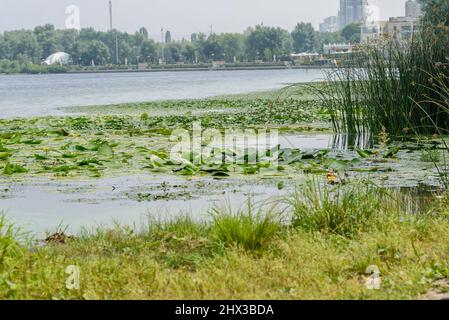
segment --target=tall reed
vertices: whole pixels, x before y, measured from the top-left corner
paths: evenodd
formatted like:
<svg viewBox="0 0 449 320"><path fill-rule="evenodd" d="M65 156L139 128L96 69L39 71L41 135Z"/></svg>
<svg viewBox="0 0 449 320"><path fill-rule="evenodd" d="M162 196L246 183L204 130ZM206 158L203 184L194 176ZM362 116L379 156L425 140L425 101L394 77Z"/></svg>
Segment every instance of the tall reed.
<svg viewBox="0 0 449 320"><path fill-rule="evenodd" d="M392 135L398 135L410 133L432 134L436 132L435 125L444 128L449 128L449 113L443 112L431 101L440 98L441 93L439 88L432 86L433 75L442 73L448 77L449 69L445 67L449 60L449 27L441 24L437 26L426 26L421 32L414 34L408 41L399 41L393 37L385 37L378 41L361 46L359 54L355 55L351 62L352 68L336 68L327 74L327 86L317 88L317 94L322 104L329 110L335 130L339 132L352 133L358 133L369 132L373 134L379 133L383 128ZM448 84L446 77L443 81ZM420 102L420 107L415 103Z"/></svg>

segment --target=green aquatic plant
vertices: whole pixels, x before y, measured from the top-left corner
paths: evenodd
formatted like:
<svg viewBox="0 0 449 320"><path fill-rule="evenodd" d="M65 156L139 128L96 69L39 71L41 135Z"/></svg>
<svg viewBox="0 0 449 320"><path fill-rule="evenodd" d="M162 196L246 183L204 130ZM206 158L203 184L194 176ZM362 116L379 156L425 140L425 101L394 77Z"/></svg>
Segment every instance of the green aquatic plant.
<svg viewBox="0 0 449 320"><path fill-rule="evenodd" d="M7 162L4 167L3 172L6 175L10 175L18 173L27 173L28 171L26 168L20 165L16 164L12 164L8 162Z"/></svg>
<svg viewBox="0 0 449 320"><path fill-rule="evenodd" d="M449 115L441 111L433 102L439 100L441 93L440 89L432 84L433 76L441 73L447 76L449 72L447 65L447 53L449 49L449 36L448 27L443 25L432 25L424 28L420 33L414 34L410 40L401 42L393 38L386 38L372 44L364 45L354 59L352 68L338 68L328 73L328 84L324 87L316 88L317 97L327 109L332 119L332 123L336 131L346 133L368 133L374 136L383 131L395 136L412 133L431 134L436 132L435 125L442 128L449 128ZM418 101L421 107L415 106Z"/></svg>
<svg viewBox="0 0 449 320"><path fill-rule="evenodd" d="M221 208L215 207L211 213L213 220L210 227L210 232L213 238L217 241L219 245L226 246L240 246L249 251L256 251L266 248L267 244L271 241L278 235L281 229L281 217L279 211L275 205L265 210L262 208L257 208L250 198L246 207L238 210L233 210L230 205Z"/></svg>
<svg viewBox="0 0 449 320"><path fill-rule="evenodd" d="M290 205L293 216L293 226L302 228L309 231L317 231L353 237L365 227L371 224L373 218L381 213L381 206L382 200L385 196L385 192L374 185L366 182L360 182L347 185L340 185L334 186L320 182L319 180L314 179L306 182L298 187L296 192L286 197L286 202Z"/></svg>
<svg viewBox="0 0 449 320"><path fill-rule="evenodd" d="M11 258L20 260L20 255L23 249L20 242L22 242L22 246L27 235L21 231L18 227L8 221L4 213L0 212L0 272L3 272L5 268L5 258Z"/></svg>

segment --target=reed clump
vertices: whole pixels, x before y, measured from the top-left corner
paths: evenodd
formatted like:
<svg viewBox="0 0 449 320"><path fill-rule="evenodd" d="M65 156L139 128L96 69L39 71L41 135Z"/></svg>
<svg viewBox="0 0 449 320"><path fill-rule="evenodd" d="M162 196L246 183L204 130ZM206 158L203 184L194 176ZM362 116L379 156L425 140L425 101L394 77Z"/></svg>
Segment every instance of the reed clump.
<svg viewBox="0 0 449 320"><path fill-rule="evenodd" d="M317 90L318 98L330 113L335 130L339 132L356 133L368 132L376 136L384 128L391 135L401 135L410 133L425 134L433 134L438 132L437 128L449 128L449 113L434 102L440 100L442 95L447 94L449 70L449 27L442 23L436 25L422 22L420 26L422 30L413 34L408 40L399 40L393 36L385 37L379 40L362 46L359 53L351 60L352 68L337 68L328 73L327 87ZM434 82L437 76L440 82Z"/></svg>

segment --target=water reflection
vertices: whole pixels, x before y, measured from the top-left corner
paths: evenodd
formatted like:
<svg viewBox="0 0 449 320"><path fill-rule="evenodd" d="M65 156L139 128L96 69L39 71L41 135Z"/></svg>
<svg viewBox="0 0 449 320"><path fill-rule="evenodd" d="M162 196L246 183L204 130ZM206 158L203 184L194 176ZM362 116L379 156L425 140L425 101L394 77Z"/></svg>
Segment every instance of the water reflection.
<svg viewBox="0 0 449 320"><path fill-rule="evenodd" d="M336 151L345 151L357 149L372 149L374 146L374 141L369 134L360 134L356 135L348 134L286 134L281 136L279 140L282 148L292 148L304 150L313 149L330 149Z"/></svg>
<svg viewBox="0 0 449 320"><path fill-rule="evenodd" d="M392 191L396 196L392 198L399 202L397 206L403 209L406 213L411 214L422 214L427 213L433 210L435 205L435 196L443 193L444 191L442 188L423 184L419 184L414 187L405 187L389 188L388 190Z"/></svg>
<svg viewBox="0 0 449 320"><path fill-rule="evenodd" d="M340 150L347 151L345 150L364 149L372 149L374 146L374 141L371 134L363 133L359 134L337 134L332 136L332 150Z"/></svg>

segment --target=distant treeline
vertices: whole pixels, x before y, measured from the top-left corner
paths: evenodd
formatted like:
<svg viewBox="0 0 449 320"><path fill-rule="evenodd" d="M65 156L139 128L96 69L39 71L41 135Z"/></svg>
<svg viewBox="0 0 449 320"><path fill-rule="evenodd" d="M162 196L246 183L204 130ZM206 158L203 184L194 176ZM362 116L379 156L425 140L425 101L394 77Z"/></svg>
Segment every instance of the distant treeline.
<svg viewBox="0 0 449 320"><path fill-rule="evenodd" d="M296 52L321 52L325 43L347 41L356 42L360 40L358 25L350 25L341 32L331 33L324 33L316 32L311 24L299 23L292 32L276 27L271 27L260 25L248 29L242 33L207 34L202 33L192 34L190 39L172 40L170 31L166 31L164 43L156 42L149 38L147 29L143 28L133 34L118 31L108 32L95 31L92 27L80 30L56 30L54 26L49 24L37 27L33 30L6 31L0 35L0 73L20 73L63 72L68 68L58 67L46 67L41 65L42 61L54 52L62 51L71 55L73 66L95 66L118 65L144 63L159 64L161 61L166 64L198 64L221 60L231 63L262 61L266 62L281 61L288 61L291 53ZM116 54L116 37L118 41L118 58Z"/></svg>

